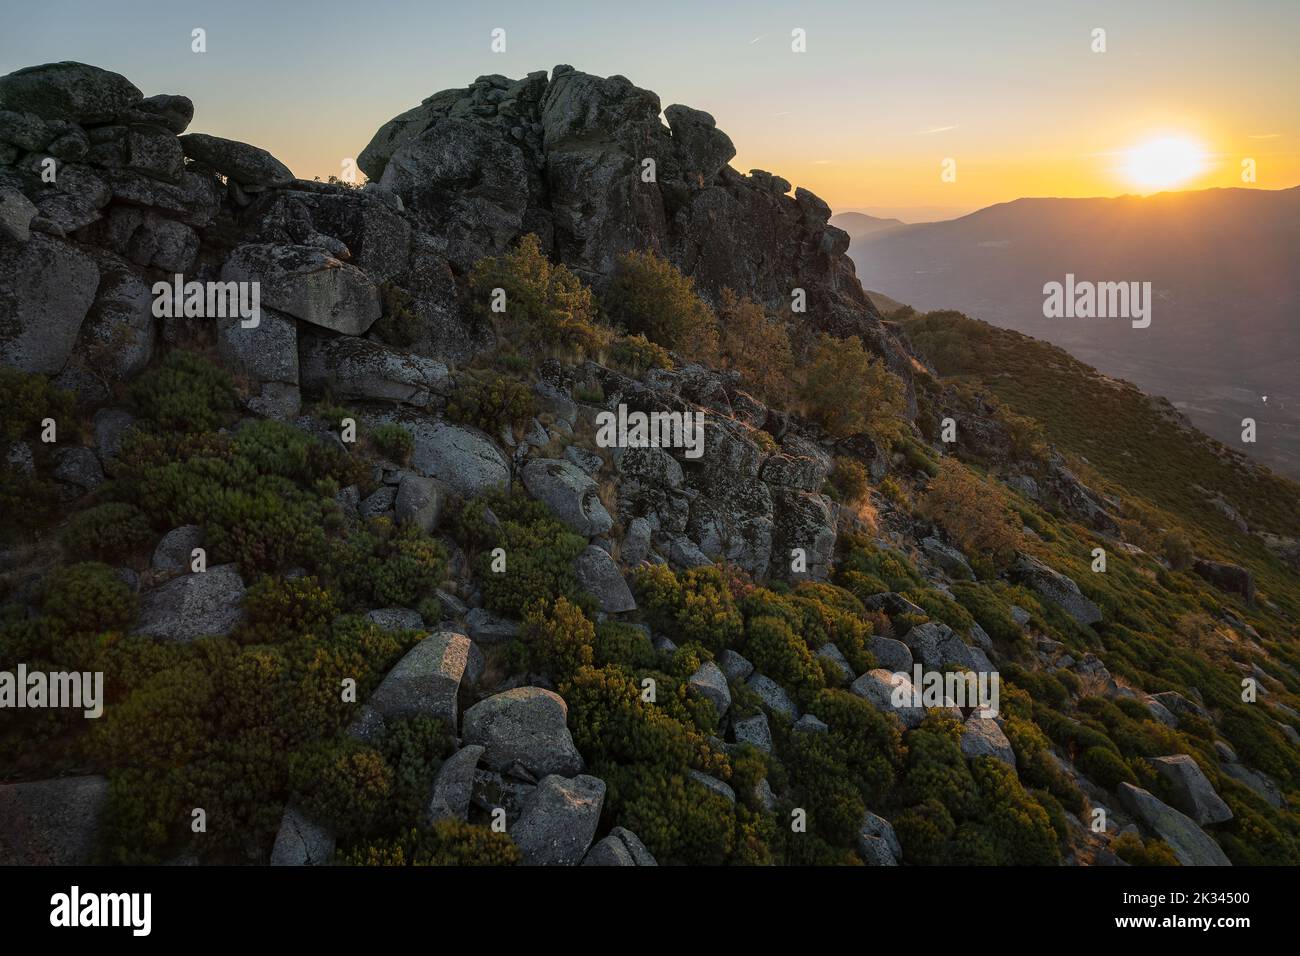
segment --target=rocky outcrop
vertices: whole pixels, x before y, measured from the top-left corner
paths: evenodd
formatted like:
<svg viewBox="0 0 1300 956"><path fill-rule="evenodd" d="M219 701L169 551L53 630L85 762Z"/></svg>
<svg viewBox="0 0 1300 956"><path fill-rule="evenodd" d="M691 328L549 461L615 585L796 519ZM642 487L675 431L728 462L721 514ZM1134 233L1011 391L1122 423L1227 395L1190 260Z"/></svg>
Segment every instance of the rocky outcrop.
<svg viewBox="0 0 1300 956"><path fill-rule="evenodd" d="M270 856L270 866L326 866L331 862L335 847L335 836L329 829L306 818L297 808L289 807L285 810Z"/></svg>
<svg viewBox="0 0 1300 956"><path fill-rule="evenodd" d="M1124 806L1171 847L1179 862L1185 866L1227 866L1231 863L1218 845L1194 821L1177 810L1165 804L1147 791L1127 783L1120 783L1117 791Z"/></svg>
<svg viewBox="0 0 1300 956"><path fill-rule="evenodd" d="M622 827L615 827L610 831L609 835L592 846L582 861L582 866L654 866L658 865L654 857L635 834Z"/></svg>
<svg viewBox="0 0 1300 956"><path fill-rule="evenodd" d="M552 774L570 777L582 772L584 766L567 727L567 704L554 692L538 687L520 687L491 696L475 704L465 712L462 732L466 744L479 744L485 748L482 757L484 765L494 770L505 770L517 762L537 777Z"/></svg>
<svg viewBox="0 0 1300 956"><path fill-rule="evenodd" d="M1222 590L1240 595L1248 602L1253 602L1255 594L1255 581L1250 571L1238 565L1198 558L1193 565L1194 572Z"/></svg>
<svg viewBox="0 0 1300 956"><path fill-rule="evenodd" d="M457 725L457 696L469 657L470 641L465 635L445 631L428 636L414 646L388 674L367 703L387 719L430 716L443 720L453 730Z"/></svg>
<svg viewBox="0 0 1300 956"><path fill-rule="evenodd" d="M1233 817L1232 811L1216 792L1195 760L1188 753L1149 759L1172 790L1175 805L1199 824L1209 824L1225 822Z"/></svg>
<svg viewBox="0 0 1300 956"><path fill-rule="evenodd" d="M590 775L579 775L571 779L552 774L544 777L524 803L518 820L509 831L519 847L524 865L536 866L549 865L573 866L581 862L598 827L606 789L604 782Z"/></svg>
<svg viewBox="0 0 1300 956"><path fill-rule="evenodd" d="M1021 555L1015 566L1015 572L1023 582L1044 597L1062 608L1081 625L1087 626L1102 621L1102 614L1098 606L1085 597L1072 579L1056 571L1030 555Z"/></svg>

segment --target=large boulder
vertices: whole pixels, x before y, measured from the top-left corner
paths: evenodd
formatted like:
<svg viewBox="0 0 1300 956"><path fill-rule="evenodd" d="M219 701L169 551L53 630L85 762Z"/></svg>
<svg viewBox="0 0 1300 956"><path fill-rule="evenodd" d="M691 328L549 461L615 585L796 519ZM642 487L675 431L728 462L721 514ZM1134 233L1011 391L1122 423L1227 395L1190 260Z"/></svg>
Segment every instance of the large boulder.
<svg viewBox="0 0 1300 956"><path fill-rule="evenodd" d="M519 818L509 830L519 847L524 865L577 865L586 853L598 826L606 790L604 782L590 775L579 775L570 780L553 773L544 777L524 804Z"/></svg>
<svg viewBox="0 0 1300 956"><path fill-rule="evenodd" d="M859 829L857 840L857 849L866 866L894 866L899 864L902 858L902 847L890 822L874 813L867 812Z"/></svg>
<svg viewBox="0 0 1300 956"><path fill-rule="evenodd" d="M91 862L101 813L108 794L108 780L102 776L76 776L0 786L0 866L27 865L52 866L84 865Z"/></svg>
<svg viewBox="0 0 1300 956"><path fill-rule="evenodd" d="M961 751L967 757L991 756L1002 761L1014 769L1016 765L1015 754L1010 742L995 719L973 715L964 723L960 744Z"/></svg>
<svg viewBox="0 0 1300 956"><path fill-rule="evenodd" d="M1254 601L1255 591L1255 581L1252 573L1240 565L1197 558L1193 565L1194 572L1221 590L1238 594L1250 602Z"/></svg>
<svg viewBox="0 0 1300 956"><path fill-rule="evenodd" d="M379 343L353 337L328 337L316 334L303 334L300 344L301 385L320 394L328 393L340 400L358 399L388 401L422 407L430 405L436 397L448 395L453 387L447 366L440 362L414 354L400 352Z"/></svg>
<svg viewBox="0 0 1300 956"><path fill-rule="evenodd" d="M1225 866L1231 865L1230 860L1216 842L1189 817L1164 803L1147 791L1127 783L1121 783L1117 791L1122 804L1134 815L1170 846L1179 862L1185 866L1202 866L1206 865Z"/></svg>
<svg viewBox="0 0 1300 956"><path fill-rule="evenodd" d="M615 827L610 831L609 835L592 846L582 861L582 866L654 866L658 865L654 857L636 835L623 827Z"/></svg>
<svg viewBox="0 0 1300 956"><path fill-rule="evenodd" d="M478 763L484 752L482 745L467 745L444 760L435 777L426 811L426 822L431 823L441 819L454 819L463 820L467 818Z"/></svg>
<svg viewBox="0 0 1300 956"><path fill-rule="evenodd" d="M716 128L716 122L710 114L678 104L669 106L663 111L673 135L673 140L684 175L687 179L701 186L711 183L719 172L735 155L735 148L729 137L722 131Z"/></svg>
<svg viewBox="0 0 1300 956"><path fill-rule="evenodd" d="M200 133L192 133L180 137L180 143L186 156L222 174L244 186L284 186L295 181L292 172L266 150L240 142Z"/></svg>
<svg viewBox="0 0 1300 956"><path fill-rule="evenodd" d="M581 587L595 596L606 613L621 613L635 610L636 603L631 590L608 552L590 544L574 561L574 570Z"/></svg>
<svg viewBox="0 0 1300 956"><path fill-rule="evenodd" d="M277 309L301 320L351 336L362 336L381 315L379 290L364 272L329 255L315 247L304 245L246 244L235 249L222 269L221 281L255 281L259 283L261 304Z"/></svg>
<svg viewBox="0 0 1300 956"><path fill-rule="evenodd" d="M391 422L399 423L410 432L414 440L410 467L419 473L438 480L465 497L474 497L510 483L510 469L505 457L496 445L480 431L439 420L432 420L418 415L393 412L367 418L371 426Z"/></svg>
<svg viewBox="0 0 1300 956"><path fill-rule="evenodd" d="M0 78L0 109L27 112L45 119L62 120L74 123L101 123L114 119L118 114L138 105L144 97L141 91L122 75L78 62L64 61L23 68Z"/></svg>
<svg viewBox="0 0 1300 956"><path fill-rule="evenodd" d="M897 707L893 702L896 690L901 700L913 701L913 686L907 676L878 668L861 675L850 687L852 693L867 700L880 711L897 715L906 727L915 728L925 719L925 709L908 702Z"/></svg>
<svg viewBox="0 0 1300 956"><path fill-rule="evenodd" d="M726 676L714 661L705 661L688 679L688 689L708 700L712 705L719 718L725 717L731 703L731 697Z"/></svg>
<svg viewBox="0 0 1300 956"><path fill-rule="evenodd" d="M1056 571L1032 556L1021 554L1015 566L1015 572L1021 581L1039 594L1062 608L1081 625L1086 626L1100 622L1103 616L1097 605L1083 595L1077 584L1067 576Z"/></svg>
<svg viewBox="0 0 1300 956"><path fill-rule="evenodd" d="M168 640L189 642L204 636L229 634L240 620L245 587L235 564L228 564L210 568L206 571L184 574L144 594L141 599L139 618L133 633Z"/></svg>
<svg viewBox="0 0 1300 956"><path fill-rule="evenodd" d="M53 375L63 369L72 351L83 321L95 297L99 282L99 272L93 260L75 247L44 235L36 234L21 246L0 248L0 364L26 372Z"/></svg>
<svg viewBox="0 0 1300 956"><path fill-rule="evenodd" d="M1199 824L1210 824L1224 822L1234 817L1232 811L1216 792L1210 782L1194 759L1188 753L1151 758L1151 762L1173 791L1175 805Z"/></svg>
<svg viewBox="0 0 1300 956"><path fill-rule="evenodd" d="M157 322L153 314L153 298L150 287L143 279L110 256L101 258L101 276L96 297L82 325L69 361L56 381L59 386L75 391L84 401L97 403L107 400L118 383L131 379L146 367L154 354Z"/></svg>
<svg viewBox="0 0 1300 956"><path fill-rule="evenodd" d="M270 866L324 866L331 862L335 847L335 835L328 829L306 818L296 808L286 807L270 858Z"/></svg>
<svg viewBox="0 0 1300 956"><path fill-rule="evenodd" d="M908 674L912 673L913 665L913 656L910 648L903 642L895 639L878 636L873 636L870 641L869 649L875 658L880 667L891 672Z"/></svg>
<svg viewBox="0 0 1300 956"><path fill-rule="evenodd" d="M217 318L215 322L219 355L223 362L235 372L258 383L274 382L295 385L299 384L299 356L297 324L293 318L274 309L262 307L256 327L245 327L240 317Z"/></svg>
<svg viewBox="0 0 1300 956"><path fill-rule="evenodd" d="M469 656L471 641L465 635L445 631L430 635L415 645L386 676L367 702L386 719L430 716L443 720L453 731L457 724L457 695Z"/></svg>
<svg viewBox="0 0 1300 956"><path fill-rule="evenodd" d="M934 620L912 627L901 639L910 649L915 659L920 661L927 670L941 671L947 663L955 663L967 670L977 670L976 662L970 653L970 648L945 624Z"/></svg>
<svg viewBox="0 0 1300 956"><path fill-rule="evenodd" d="M564 522L580 534L589 537L603 534L612 527L613 521L600 499L595 481L585 472L569 461L556 459L533 459L526 463L522 471L523 482L530 495L542 501Z"/></svg>
<svg viewBox="0 0 1300 956"><path fill-rule="evenodd" d="M584 764L567 727L567 705L558 694L540 687L519 687L485 698L466 710L462 732L466 744L480 744L485 748L483 763L492 770L506 770L517 761L535 777L550 774L572 776L584 770Z"/></svg>
<svg viewBox="0 0 1300 956"><path fill-rule="evenodd" d="M401 479L394 503L395 516L399 525L413 524L427 533L432 533L437 527L441 517L442 509L448 498L448 490L440 481L420 475L408 474Z"/></svg>

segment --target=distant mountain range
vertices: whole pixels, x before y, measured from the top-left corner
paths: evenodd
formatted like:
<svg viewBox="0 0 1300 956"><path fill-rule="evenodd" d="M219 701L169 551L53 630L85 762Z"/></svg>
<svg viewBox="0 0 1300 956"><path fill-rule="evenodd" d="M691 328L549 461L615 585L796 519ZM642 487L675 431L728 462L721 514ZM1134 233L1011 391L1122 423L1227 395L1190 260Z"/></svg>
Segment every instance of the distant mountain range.
<svg viewBox="0 0 1300 956"><path fill-rule="evenodd" d="M1300 475L1300 264L1300 187L1283 190L1225 189L1092 199L1022 199L986 208L958 219L936 223L880 225L886 221L854 213L831 219L854 238L849 252L863 285L921 310L950 309L1053 342L1106 373L1131 380L1148 392L1167 397L1203 430L1292 476ZM1081 282L1151 282L1152 325L1139 330L1123 319L1048 319L1043 312L1045 282L1065 282L1068 273ZM1252 416L1259 425L1256 445L1241 444L1241 419Z"/></svg>
<svg viewBox="0 0 1300 956"><path fill-rule="evenodd" d="M831 217L830 223L842 229L849 234L851 239L856 240L865 236L873 236L885 231L907 224L896 218L882 218L858 212L844 212Z"/></svg>

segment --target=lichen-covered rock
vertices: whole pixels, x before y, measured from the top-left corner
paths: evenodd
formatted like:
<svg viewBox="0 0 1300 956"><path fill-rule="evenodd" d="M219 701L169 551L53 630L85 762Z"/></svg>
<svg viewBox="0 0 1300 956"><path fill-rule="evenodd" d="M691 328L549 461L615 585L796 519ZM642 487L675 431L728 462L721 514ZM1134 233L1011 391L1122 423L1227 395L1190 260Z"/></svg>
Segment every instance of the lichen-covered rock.
<svg viewBox="0 0 1300 956"><path fill-rule="evenodd" d="M498 447L480 431L456 425L448 422L395 412L371 417L366 420L372 426L389 422L399 423L411 433L414 443L410 467L421 474L440 481L456 492L467 497L479 496L487 491L507 485L510 479L510 470L506 459Z"/></svg>
<svg viewBox="0 0 1300 956"><path fill-rule="evenodd" d="M510 833L519 847L524 865L577 865L586 853L598 826L606 789L604 782L587 774L568 779L553 773L544 777L524 803L518 821L510 827Z"/></svg>
<svg viewBox="0 0 1300 956"><path fill-rule="evenodd" d="M605 550L590 544L574 561L574 570L581 587L596 597L602 610L610 614L632 611L637 607L632 593L614 561Z"/></svg>
<svg viewBox="0 0 1300 956"><path fill-rule="evenodd" d="M185 573L146 593L141 598L139 618L133 633L168 640L188 642L204 636L229 634L241 619L244 584L235 565L229 564L210 568L204 572Z"/></svg>
<svg viewBox="0 0 1300 956"><path fill-rule="evenodd" d="M402 479L398 489L394 505L396 519L399 525L413 524L428 533L434 532L439 523L443 507L448 497L447 487L434 479L418 475L406 475Z"/></svg>
<svg viewBox="0 0 1300 956"><path fill-rule="evenodd" d="M600 500L596 483L589 475L567 460L551 459L532 459L522 469L522 479L529 494L545 503L559 519L584 536L591 537L606 533L614 522Z"/></svg>
<svg viewBox="0 0 1300 956"><path fill-rule="evenodd" d="M0 109L31 113L45 119L63 120L74 123L101 123L111 120L120 113L138 105L143 98L142 92L123 75L75 61L63 61L21 69L0 78Z"/></svg>
<svg viewBox="0 0 1300 956"><path fill-rule="evenodd" d="M799 709L794 700L784 688L773 680L762 674L755 673L746 681L747 687L758 695L762 703L769 711L782 714L792 720L797 720L800 715Z"/></svg>
<svg viewBox="0 0 1300 956"><path fill-rule="evenodd" d="M1103 620L1101 610L1091 601L1083 595L1078 586L1073 580L1049 567L1034 557L1022 554L1016 563L1015 572L1022 581L1042 596L1056 604L1068 613L1081 625L1087 626Z"/></svg>
<svg viewBox="0 0 1300 956"><path fill-rule="evenodd" d="M442 720L451 728L457 727L457 698L461 680L467 664L471 641L465 635L445 631L430 635L412 647L387 675L367 702L387 720L423 716L431 716Z"/></svg>
<svg viewBox="0 0 1300 956"><path fill-rule="evenodd" d="M705 661L687 680L688 687L694 692L710 701L719 718L724 717L731 704L731 697L726 677L717 664L711 661Z"/></svg>
<svg viewBox="0 0 1300 956"><path fill-rule="evenodd" d="M592 846L582 861L582 866L654 866L658 865L654 857L635 834L622 827L614 827L607 836Z"/></svg>
<svg viewBox="0 0 1300 956"><path fill-rule="evenodd" d="M228 177L245 186L283 186L293 182L294 176L286 166L264 149L240 142L200 133L192 133L180 137L180 143L186 156Z"/></svg>
<svg viewBox="0 0 1300 956"><path fill-rule="evenodd" d="M936 621L931 621L912 627L901 639L910 649L914 657L921 662L926 669L938 671L943 669L946 664L955 663L968 670L977 669L975 660L971 656L969 647L946 625Z"/></svg>
<svg viewBox="0 0 1300 956"><path fill-rule="evenodd" d="M362 336L381 315L380 293L369 277L359 269L310 246L297 245L247 244L235 249L222 269L221 281L255 281L259 283L261 304L277 309L298 319L351 336Z"/></svg>
<svg viewBox="0 0 1300 956"><path fill-rule="evenodd" d="M911 674L913 666L913 658L911 650L904 642L891 638L873 636L870 641L869 648L881 668L893 672Z"/></svg>
<svg viewBox="0 0 1300 956"><path fill-rule="evenodd" d="M204 537L202 528L196 525L186 525L174 529L165 534L156 547L151 560L151 566L156 569L167 571L188 571L191 565L193 549L203 546Z"/></svg>
<svg viewBox="0 0 1300 956"><path fill-rule="evenodd" d="M964 724L960 743L961 752L967 757L991 756L1004 762L1014 769L1016 765L1014 750L1005 734L995 720L973 714Z"/></svg>
<svg viewBox="0 0 1300 956"><path fill-rule="evenodd" d="M861 675L850 687L852 693L867 700L880 711L897 715L907 728L917 727L925 718L925 708L913 704L913 687L908 677L901 673L897 674L878 668ZM907 702L896 706L894 700L896 689L900 700Z"/></svg>
<svg viewBox="0 0 1300 956"><path fill-rule="evenodd" d="M478 763L485 750L479 745L467 745L444 760L435 777L426 811L426 822L431 824L441 819L454 819L463 820L467 818Z"/></svg>
<svg viewBox="0 0 1300 956"><path fill-rule="evenodd" d="M335 835L328 829L306 818L296 808L288 807L284 813L270 857L270 866L325 866L331 862L335 847Z"/></svg>
<svg viewBox="0 0 1300 956"><path fill-rule="evenodd" d="M536 777L552 773L570 777L582 772L584 764L567 727L567 705L558 694L540 687L520 687L494 695L476 703L465 712L462 732L465 743L484 745L483 763L493 770L505 770L517 761Z"/></svg>
<svg viewBox="0 0 1300 956"><path fill-rule="evenodd" d="M387 401L421 407L429 406L439 397L449 395L453 387L446 364L418 355L400 352L376 342L350 337L327 337L315 334L303 334L300 345L301 383L307 389L343 400L353 399Z"/></svg>
<svg viewBox="0 0 1300 956"><path fill-rule="evenodd" d="M1227 866L1231 864L1227 856L1214 840L1191 819L1179 811L1167 805L1147 791L1127 783L1120 783L1118 789L1120 800L1128 810L1170 846L1178 860L1183 866Z"/></svg>
<svg viewBox="0 0 1300 956"><path fill-rule="evenodd" d="M39 234L15 248L8 248L0 258L0 364L26 372L54 375L63 369L71 354L83 321L95 297L99 281L99 272L93 259L70 244Z"/></svg>
<svg viewBox="0 0 1300 956"><path fill-rule="evenodd" d="M1175 805L1199 824L1209 824L1225 822L1233 817L1232 811L1217 793L1193 757L1186 753L1167 756L1149 758L1154 767L1168 783L1173 792Z"/></svg>

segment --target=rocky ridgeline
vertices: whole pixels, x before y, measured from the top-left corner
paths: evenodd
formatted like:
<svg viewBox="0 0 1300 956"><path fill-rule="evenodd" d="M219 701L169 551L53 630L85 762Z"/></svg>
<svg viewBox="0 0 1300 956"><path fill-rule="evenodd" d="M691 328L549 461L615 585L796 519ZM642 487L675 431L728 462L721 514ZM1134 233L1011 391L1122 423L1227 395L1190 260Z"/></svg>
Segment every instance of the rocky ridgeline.
<svg viewBox="0 0 1300 956"><path fill-rule="evenodd" d="M590 543L574 564L578 579L610 617L637 610L625 575L646 560L686 569L723 559L757 577L788 576L792 549L805 551L808 579L827 577L839 533L863 527L823 491L835 454L857 458L877 481L891 468L890 453L863 434L832 443L812 427L753 398L734 374L691 365L635 377L595 364L542 363L534 390L541 412L522 433L491 435L447 421L441 413L458 386L457 364L494 346L492 330L468 301L467 272L477 260L504 252L526 233L598 289L623 251L651 248L672 261L711 299L727 286L776 310L788 310L793 288L806 291L808 330L859 335L908 381L912 362L864 295L824 201L770 173L732 171L733 145L707 113L668 106L622 77L599 78L562 66L515 81L494 75L434 96L383 126L357 160L371 180L362 188L299 180L264 149L187 130L194 108L183 95L145 96L124 77L85 65L60 62L0 77L0 363L51 377L94 412L94 447L61 450L56 476L75 498L103 482L132 414L104 404L165 347L206 335L241 380L248 413L292 422L334 444L340 437L299 412L305 395L345 400L371 426L397 421L415 439L409 465L379 465L380 488L363 500L354 485L338 495L346 510L438 530L444 503L516 481ZM364 740L393 718L427 714L448 721L461 746L439 771L426 809L429 821L503 809L526 863L644 865L655 861L636 835L618 826L595 844L606 786L586 771L566 724L567 703L533 674L484 685L484 647L516 635L520 623L491 616L468 580L459 592L438 594L450 619L409 651L367 702L351 733ZM244 583L233 564L181 574L201 531L178 527L159 543L135 632L175 641L231 632L240 618ZM0 787L6 839L21 860L84 860L107 783L85 776ZM1224 807L1190 756L1170 755L1162 769L1186 799L1178 810L1129 785L1116 799L1061 763L1097 803L1111 808L1110 834L1089 836L1101 861L1109 837L1135 821L1164 838L1183 862L1227 862L1200 826L1223 820ZM832 643L818 653L840 668L854 693L914 726L925 712L890 702L903 672L958 661L986 674L999 664L993 644L977 626L967 640L934 621L873 641L879 669L856 675ZM817 714L799 713L788 691L732 650L693 674L689 684L726 718L734 683L759 696L764 712L724 722L723 749L742 743L772 749L768 714L783 713L801 733L827 730ZM588 440L597 413L623 405L635 411L703 414L705 454L695 459L661 448L599 449ZM261 322L247 329L239 317L156 316L153 285L184 280L259 283ZM972 576L962 554L881 498L880 543L906 550L936 589ZM1029 476L1011 476L1031 498L1044 492L1102 531L1113 528L1112 507L1056 462L1043 489ZM333 836L290 806L271 855L276 864L324 864L333 855ZM1102 615L1069 578L1024 555L1015 576L1086 626ZM945 701L942 708L964 722L962 752L1017 763L1001 721ZM390 288L401 289L420 334L408 349L393 349L372 333ZM890 823L868 813L857 848L868 863L893 865L902 854ZM994 418L963 410L963 439L987 457L1010 447ZM1101 661L1039 644L1040 666L1110 680ZM1178 694L1142 699L1168 722L1200 706ZM418 612L378 607L370 615L381 627L424 628ZM876 595L873 612L925 615L899 593ZM1234 761L1245 783L1265 793L1268 778ZM729 785L693 771L698 782L735 802ZM1113 696L1136 693L1109 680Z"/></svg>

